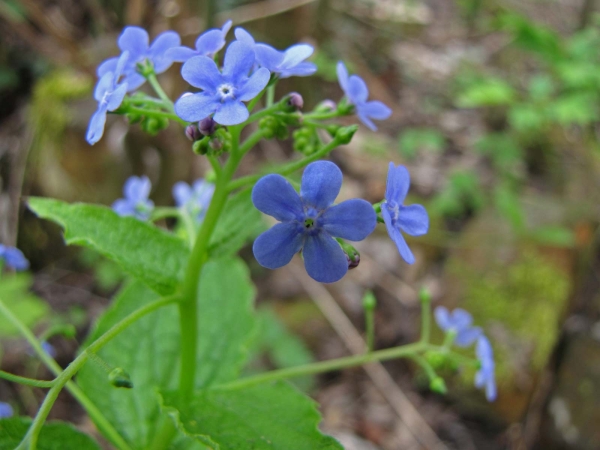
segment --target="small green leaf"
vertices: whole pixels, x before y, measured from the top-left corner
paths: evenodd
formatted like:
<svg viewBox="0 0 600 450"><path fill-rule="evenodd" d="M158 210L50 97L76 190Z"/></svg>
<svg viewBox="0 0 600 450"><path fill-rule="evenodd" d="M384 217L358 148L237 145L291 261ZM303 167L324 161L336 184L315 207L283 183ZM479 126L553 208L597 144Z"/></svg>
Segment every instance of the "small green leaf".
<svg viewBox="0 0 600 450"><path fill-rule="evenodd" d="M31 284L31 276L27 273L19 273L12 275L0 278L0 298L10 311L29 328L33 328L49 315L49 307L43 300L36 296L28 290ZM2 315L0 315L0 337L15 336L20 334L12 322Z"/></svg>
<svg viewBox="0 0 600 450"><path fill-rule="evenodd" d="M480 79L480 80L469 87L458 96L457 105L462 108L470 108L490 106L498 106L507 105L513 102L516 97L516 91L512 86L502 79L490 78Z"/></svg>
<svg viewBox="0 0 600 450"><path fill-rule="evenodd" d="M137 448L147 448L153 440L160 418L156 389L175 389L179 380L180 350L179 315L176 305L170 305L146 316L130 326L110 342L97 354L112 367L120 367L128 373L135 388L128 390L118 389L111 385L106 371L97 365L90 364L85 365L76 380L84 391L125 439ZM253 335L255 323L252 311L254 290L245 264L238 258L224 258L210 261L204 266L199 289L198 312L199 330L196 387L202 388L214 383L230 381L238 377L247 357L247 346ZM145 304L158 298L157 294L139 282L134 282L124 288L114 303L99 320L85 347L124 317Z"/></svg>
<svg viewBox="0 0 600 450"><path fill-rule="evenodd" d="M597 96L586 93L579 93L562 96L555 100L550 112L553 118L561 125L570 125L574 124L585 125L598 120L599 117L597 103L598 103Z"/></svg>
<svg viewBox="0 0 600 450"><path fill-rule="evenodd" d="M173 293L182 277L185 265L190 252L183 241L159 228L131 217L121 217L108 208L101 206L82 204L69 204L56 200L41 198L30 198L28 202L30 208L39 216L59 223L65 230L65 239L67 244L77 244L92 248L119 264L125 272L142 281L159 293L165 295Z"/></svg>
<svg viewBox="0 0 600 450"><path fill-rule="evenodd" d="M37 450L100 450L100 446L89 436L77 430L68 423L60 422L49 422L43 426L39 435L39 439L37 445ZM21 441L27 432L32 422L31 418L27 417L14 417L0 420L0 450L14 450Z"/></svg>
<svg viewBox="0 0 600 450"><path fill-rule="evenodd" d="M182 407L176 392L163 393L163 406L175 421L179 429L200 442L216 450L244 449L263 450L339 450L343 447L333 438L322 434L317 428L321 418L314 401L300 393L284 381L240 389L230 390L217 389L197 391L187 406Z"/></svg>
<svg viewBox="0 0 600 450"><path fill-rule="evenodd" d="M576 239L573 231L565 227L548 225L536 228L530 232L533 239L542 244L554 246L572 248L576 243Z"/></svg>

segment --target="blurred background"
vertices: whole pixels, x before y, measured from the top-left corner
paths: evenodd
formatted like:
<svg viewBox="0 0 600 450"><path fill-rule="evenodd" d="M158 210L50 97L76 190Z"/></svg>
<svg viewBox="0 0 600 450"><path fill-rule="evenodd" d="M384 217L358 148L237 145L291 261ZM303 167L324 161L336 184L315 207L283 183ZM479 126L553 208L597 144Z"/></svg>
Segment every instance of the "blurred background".
<svg viewBox="0 0 600 450"><path fill-rule="evenodd" d="M92 96L97 63L117 53L116 38L125 25L145 26L152 37L169 28L178 31L189 46L199 33L230 18L260 40L281 49L303 40L316 46L317 76L280 81L277 96L293 90L302 93L307 110L326 97L338 101L342 95L335 76L335 63L341 58L368 83L373 98L386 102L395 112L374 134L362 127L352 143L331 153L346 175L341 197L362 197L374 202L383 198L388 161L405 164L413 177L408 203L425 204L433 224L427 236L408 240L418 260L412 267L403 262L383 228L358 246L362 263L339 283L323 286L308 280L298 257L286 268L272 272L258 267L248 245L242 252L257 283L261 326L247 373L361 352L364 319L361 300L366 288L377 296L376 348L382 348L418 340L420 309L416 291L424 285L432 292L434 304L469 309L495 345L499 399L491 405L472 387L473 373L448 374L449 395L430 394L426 377L411 362L397 361L294 381L322 404L323 430L337 437L347 449L549 449L600 449L600 78L600 6L596 0L203 0L0 0L0 243L19 246L32 263L32 273L0 280L0 294L19 298L23 316L40 336L47 336L61 366L70 363L78 346L124 278L118 267L91 251L65 247L59 228L28 213L23 201L29 194L110 205L120 194L127 176L148 174L153 184L152 198L159 206L172 204L171 189L175 181L202 178L209 165L196 155L177 124L152 137L119 117L110 117L103 139L92 148L84 140L87 123L96 106ZM0 317L2 369L25 376L49 377L13 329ZM266 141L250 153L241 172L295 157L291 141ZM0 400L10 403L21 414L35 414L44 391L0 381ZM90 433L94 426L70 396L63 392L50 418L68 420ZM174 100L187 88L177 64L158 78Z"/></svg>

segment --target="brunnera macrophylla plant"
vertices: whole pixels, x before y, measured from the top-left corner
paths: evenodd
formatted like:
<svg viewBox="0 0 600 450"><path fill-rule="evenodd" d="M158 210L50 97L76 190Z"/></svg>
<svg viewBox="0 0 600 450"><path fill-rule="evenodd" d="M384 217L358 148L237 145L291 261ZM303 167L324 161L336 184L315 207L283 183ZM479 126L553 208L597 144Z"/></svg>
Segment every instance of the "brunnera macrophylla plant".
<svg viewBox="0 0 600 450"><path fill-rule="evenodd" d="M110 444L119 449L211 448L216 449L341 449L339 442L317 430L320 419L315 403L288 383L288 379L394 358L411 358L424 369L433 391L446 393L445 383L436 371L446 367L472 366L477 387L484 388L488 401L496 398L493 351L487 338L465 310L437 308L434 317L446 336L442 344L430 343L430 297L422 293L422 334L419 342L381 350L372 349L374 296L365 297L367 348L363 354L249 375L243 373L257 322L253 307L255 292L245 263L235 253L253 238L253 255L261 266L274 270L286 265L299 253L308 274L318 282L335 283L360 264L360 255L350 242L362 241L382 223L404 260L411 264L416 260L403 235L419 236L428 232L429 218L423 205L404 205L411 180L407 168L390 163L385 198L374 205L360 198L335 203L344 179L340 168L325 159L332 150L349 143L358 127L335 125L335 118L356 115L369 129L376 130L374 121L387 119L392 111L380 101L369 100L368 87L358 75L349 75L343 62L338 64L339 83L344 95L337 104L328 99L306 113L302 96L293 92L276 101L274 88L280 78L312 75L317 69L309 60L314 48L302 43L282 51L256 41L245 29L234 29L235 39L226 47L230 21L221 28L204 32L192 48L183 47L176 32L163 32L151 42L145 29L127 26L118 39L121 54L100 64L95 92L98 107L90 122L86 140L92 145L102 138L108 113L121 115L153 134L175 121L192 142L192 151L211 162L212 174L189 185L181 181L172 187L175 207L157 206L149 199L153 187L148 176L130 177L112 208L33 197L27 201L33 212L64 227L65 242L90 247L119 264L130 277L81 347L77 357L64 368L58 365L40 339L25 325L6 298L0 298L0 312L18 328L42 362L56 375L52 380L37 380L0 372L8 380L49 390L34 419L12 417L17 405L0 404L0 429L11 430L8 437L0 437L0 445L9 441L20 449L46 448L56 440L63 449L99 448L96 442L65 424L44 424L59 393L65 388L75 397ZM298 157L265 173L237 176L239 163L263 139L288 138L291 129ZM181 61L181 76L193 87L174 101L167 96L155 76ZM20 251L0 244L0 260L6 268L3 278L10 279L12 270L26 270L29 264ZM272 217L278 222L266 230L261 213ZM302 171L299 190L289 176ZM474 358L456 349L475 346ZM157 96L139 90L146 82ZM166 228L162 218L177 225Z"/></svg>

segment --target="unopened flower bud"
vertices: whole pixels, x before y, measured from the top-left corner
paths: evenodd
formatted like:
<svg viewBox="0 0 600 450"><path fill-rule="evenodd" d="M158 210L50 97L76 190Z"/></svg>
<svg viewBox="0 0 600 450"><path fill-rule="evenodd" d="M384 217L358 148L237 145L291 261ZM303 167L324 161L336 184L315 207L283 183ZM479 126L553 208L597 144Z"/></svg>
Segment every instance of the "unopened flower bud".
<svg viewBox="0 0 600 450"><path fill-rule="evenodd" d="M303 98L300 94L296 92L293 92L288 95L287 101L287 105L291 111L297 111L302 109L304 104Z"/></svg>
<svg viewBox="0 0 600 450"><path fill-rule="evenodd" d="M117 367L109 373L108 377L111 384L116 387L129 389L133 388L133 384L128 373L124 371L124 369Z"/></svg>
<svg viewBox="0 0 600 450"><path fill-rule="evenodd" d="M444 380L440 377L436 377L431 381L430 386L431 391L432 391L439 394L445 394L447 393L447 389Z"/></svg>
<svg viewBox="0 0 600 450"><path fill-rule="evenodd" d="M215 139L211 139L209 142L209 148L215 151L221 150L223 147L223 143L220 139L216 138Z"/></svg>
<svg viewBox="0 0 600 450"><path fill-rule="evenodd" d="M203 136L199 130L196 125L192 124L187 127L186 126L185 132L186 136L190 141L194 142L199 140L203 138Z"/></svg>
<svg viewBox="0 0 600 450"><path fill-rule="evenodd" d="M334 111L337 107L336 103L333 100L327 99L323 101L317 106L316 110L320 112L325 112Z"/></svg>
<svg viewBox="0 0 600 450"><path fill-rule="evenodd" d="M361 254L357 253L355 255L349 256L351 255L346 255L347 257L348 265L348 269L350 270L355 268L359 266L360 260L360 255Z"/></svg>
<svg viewBox="0 0 600 450"><path fill-rule="evenodd" d="M199 122L198 126L199 132L206 136L208 136L213 135L216 129L216 123L212 117L207 117Z"/></svg>
<svg viewBox="0 0 600 450"><path fill-rule="evenodd" d="M335 138L342 145L350 143L351 139L358 129L358 126L354 125L339 128L336 133Z"/></svg>

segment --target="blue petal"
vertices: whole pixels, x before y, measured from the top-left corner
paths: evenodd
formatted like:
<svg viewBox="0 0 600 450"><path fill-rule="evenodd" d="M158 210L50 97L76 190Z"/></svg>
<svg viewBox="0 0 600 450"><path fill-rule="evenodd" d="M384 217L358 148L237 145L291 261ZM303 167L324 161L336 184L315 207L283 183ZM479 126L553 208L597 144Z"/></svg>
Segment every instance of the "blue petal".
<svg viewBox="0 0 600 450"><path fill-rule="evenodd" d="M133 176L128 178L128 179L124 185L123 191L126 199L131 200L136 203L140 201L148 199L151 189L151 183L148 177L144 176L140 177Z"/></svg>
<svg viewBox="0 0 600 450"><path fill-rule="evenodd" d="M388 202L392 202L401 205L404 201L408 192L410 184L410 175L406 167L400 165L395 167L393 162L390 162L388 171L385 197Z"/></svg>
<svg viewBox="0 0 600 450"><path fill-rule="evenodd" d="M94 97L96 101L100 102L104 100L106 94L112 90L113 84L113 72L107 72L101 77L96 86L94 92Z"/></svg>
<svg viewBox="0 0 600 450"><path fill-rule="evenodd" d="M363 104L360 104L356 105L356 112L359 118L363 124L367 126L370 130L375 131L377 131L377 127L370 118L366 115L362 109Z"/></svg>
<svg viewBox="0 0 600 450"><path fill-rule="evenodd" d="M310 235L306 237L303 249L303 255L306 269L308 274L317 281L324 283L332 283L338 281L345 275L348 270L348 264L347 257L337 241L326 233L322 232L315 235Z"/></svg>
<svg viewBox="0 0 600 450"><path fill-rule="evenodd" d="M390 108L383 103L379 101L371 101L365 103L361 105L361 112L371 118L378 120L383 120L388 119L392 112Z"/></svg>
<svg viewBox="0 0 600 450"><path fill-rule="evenodd" d="M167 51L171 48L179 46L181 42L180 36L175 31L167 31L160 34L153 42L149 49L149 55L153 63L155 73L161 73L167 70L172 64L174 60L167 55Z"/></svg>
<svg viewBox="0 0 600 450"><path fill-rule="evenodd" d="M127 64L129 60L130 54L128 51L125 51L119 56L114 72L115 77L114 82L116 84L123 73Z"/></svg>
<svg viewBox="0 0 600 450"><path fill-rule="evenodd" d="M135 212L135 204L127 199L118 199L113 203L112 208L119 216L132 216Z"/></svg>
<svg viewBox="0 0 600 450"><path fill-rule="evenodd" d="M491 362L493 365L493 350L491 344L485 335L481 335L477 341L476 352L477 358L484 363Z"/></svg>
<svg viewBox="0 0 600 450"><path fill-rule="evenodd" d="M212 29L205 32L196 40L195 46L199 53L211 57L224 47L226 43L225 38L232 25L232 21L230 20L224 24L222 29Z"/></svg>
<svg viewBox="0 0 600 450"><path fill-rule="evenodd" d="M253 252L255 257L261 266L271 269L277 269L289 263L293 257L302 247L304 239L302 228L298 223L292 222L278 223L270 229L258 236L253 245Z"/></svg>
<svg viewBox="0 0 600 450"><path fill-rule="evenodd" d="M348 72L345 65L342 61L338 61L336 69L337 69L337 74L340 86L347 96L348 94Z"/></svg>
<svg viewBox="0 0 600 450"><path fill-rule="evenodd" d="M283 176L276 174L271 174L261 178L255 185L252 192L252 201L255 207L260 211L275 218L281 222L299 220L303 217L303 206L299 196L292 186Z"/></svg>
<svg viewBox="0 0 600 450"><path fill-rule="evenodd" d="M237 40L251 47L254 47L255 43L255 41L251 34L246 31L245 29L239 27L235 29L234 33L236 37Z"/></svg>
<svg viewBox="0 0 600 450"><path fill-rule="evenodd" d="M196 87L212 93L216 92L218 86L223 83L223 78L215 62L211 59L205 56L196 56L191 58L183 64L181 71L182 76L187 82Z"/></svg>
<svg viewBox="0 0 600 450"><path fill-rule="evenodd" d="M497 396L497 390L496 383L494 377L489 377L486 383L486 386L485 390L486 394L486 399L490 402L492 402L496 400Z"/></svg>
<svg viewBox="0 0 600 450"><path fill-rule="evenodd" d="M239 101L232 99L220 104L213 118L216 122L222 125L236 125L242 123L248 119L249 113L246 106Z"/></svg>
<svg viewBox="0 0 600 450"><path fill-rule="evenodd" d="M454 328L459 331L469 328L473 322L472 315L465 310L461 308L457 308L452 311L451 316L451 320Z"/></svg>
<svg viewBox="0 0 600 450"><path fill-rule="evenodd" d="M116 110L121 105L126 94L129 85L125 82L116 87L116 88L109 97L107 105L107 110L112 111Z"/></svg>
<svg viewBox="0 0 600 450"><path fill-rule="evenodd" d="M322 210L330 206L338 195L341 188L343 175L338 166L329 161L319 161L311 163L307 166L303 174L301 184L301 196L303 201L318 209Z"/></svg>
<svg viewBox="0 0 600 450"><path fill-rule="evenodd" d="M389 235L396 245L401 256L408 264L413 264L415 261L414 255L408 246L404 238L398 229L394 227L390 214L387 208L382 207L381 212L383 218Z"/></svg>
<svg viewBox="0 0 600 450"><path fill-rule="evenodd" d="M213 96L202 93L198 93L194 94L186 93L175 103L175 111L178 116L184 120L191 122L197 122L207 117L215 111L220 106L220 102Z"/></svg>
<svg viewBox="0 0 600 450"><path fill-rule="evenodd" d="M198 52L190 48L183 46L178 46L169 49L166 53L166 56L176 62L184 62L188 60L194 56L200 56Z"/></svg>
<svg viewBox="0 0 600 450"><path fill-rule="evenodd" d="M181 181L176 183L173 187L172 192L175 202L178 207L181 207L187 204L192 197L193 193L192 188L186 183Z"/></svg>
<svg viewBox="0 0 600 450"><path fill-rule="evenodd" d="M3 251L2 256L5 261L6 265L12 268L17 271L23 271L29 269L29 262L20 250L14 247L5 246Z"/></svg>
<svg viewBox="0 0 600 450"><path fill-rule="evenodd" d="M270 77L269 69L268 71L266 68L261 68L254 72L253 74L243 86L238 90L237 96L240 101L248 101L254 98L265 88L269 81Z"/></svg>
<svg viewBox="0 0 600 450"><path fill-rule="evenodd" d="M224 60L223 75L235 85L237 86L238 82L246 77L254 64L255 56L253 48L239 41L235 41L230 44L226 51Z"/></svg>
<svg viewBox="0 0 600 450"><path fill-rule="evenodd" d="M279 72L280 66L284 60L284 53L279 51L272 47L268 45L264 44L257 44L254 48L256 59L260 66L264 67L273 72Z"/></svg>
<svg viewBox="0 0 600 450"><path fill-rule="evenodd" d="M457 334L454 342L457 346L465 348L471 345L481 336L482 332L481 328L477 327L472 327L461 331Z"/></svg>
<svg viewBox="0 0 600 450"><path fill-rule="evenodd" d="M403 232L412 236L419 236L427 233L429 226L429 219L427 211L422 205L416 204L408 206L400 206L399 216L397 222Z"/></svg>
<svg viewBox="0 0 600 450"><path fill-rule="evenodd" d="M146 79L141 75L137 73L131 73L127 74L123 81L127 84L127 88L128 92L132 92L136 90L146 82Z"/></svg>
<svg viewBox="0 0 600 450"><path fill-rule="evenodd" d="M352 103L363 103L367 101L368 95L368 89L365 82L360 77L356 75L349 76L348 85L348 89L347 94Z"/></svg>
<svg viewBox="0 0 600 450"><path fill-rule="evenodd" d="M443 306L439 306L434 309L434 317L436 322L440 328L440 329L444 331L448 331L452 326L450 319L450 315L448 309Z"/></svg>
<svg viewBox="0 0 600 450"><path fill-rule="evenodd" d="M377 216L371 204L365 200L359 199L351 199L334 206L329 207L323 214L320 219L324 230L333 236L353 241L360 241L364 239L374 231L377 223Z"/></svg>
<svg viewBox="0 0 600 450"><path fill-rule="evenodd" d="M193 187L194 193L197 203L203 210L207 209L209 205L215 190L215 185L212 183L202 179L199 179L194 182Z"/></svg>
<svg viewBox="0 0 600 450"><path fill-rule="evenodd" d="M100 77L104 76L107 72L113 72L113 74L116 70L119 57L111 57L100 64L97 69L97 76Z"/></svg>
<svg viewBox="0 0 600 450"><path fill-rule="evenodd" d="M317 71L317 67L314 63L308 62L303 62L290 69L285 69L280 71L279 76L281 78L287 78L293 76L308 76L312 75Z"/></svg>
<svg viewBox="0 0 600 450"><path fill-rule="evenodd" d="M12 406L9 404L5 402L0 402L0 419L8 418L13 416L14 412Z"/></svg>
<svg viewBox="0 0 600 450"><path fill-rule="evenodd" d="M105 106L101 107L95 112L90 121L86 135L86 139L89 144L93 145L99 141L104 133L104 129L106 120L107 111Z"/></svg>
<svg viewBox="0 0 600 450"><path fill-rule="evenodd" d="M149 44L149 37L147 32L142 28L134 26L127 26L118 39L118 45L121 50L130 52L131 61L137 61L140 57L144 55L148 48Z"/></svg>
<svg viewBox="0 0 600 450"><path fill-rule="evenodd" d="M281 64L281 68L286 69L290 69L294 67L312 55L314 51L313 47L307 44L298 44L288 48L284 53L284 57Z"/></svg>

